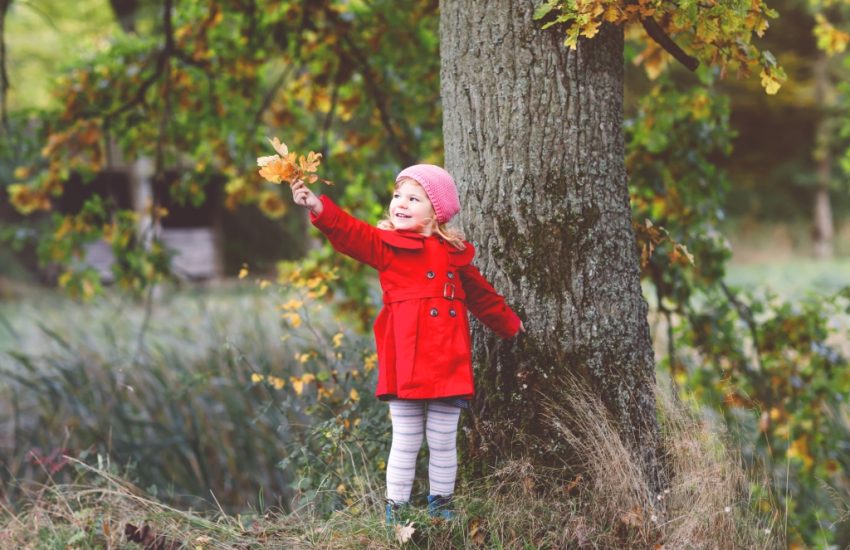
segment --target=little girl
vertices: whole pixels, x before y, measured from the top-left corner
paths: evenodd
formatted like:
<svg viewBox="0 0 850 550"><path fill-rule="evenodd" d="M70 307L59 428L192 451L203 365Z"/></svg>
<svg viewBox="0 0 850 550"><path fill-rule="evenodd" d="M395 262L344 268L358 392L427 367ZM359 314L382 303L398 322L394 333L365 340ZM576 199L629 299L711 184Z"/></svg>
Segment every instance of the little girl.
<svg viewBox="0 0 850 550"><path fill-rule="evenodd" d="M416 458L425 432L429 450L429 511L432 516L449 519L454 515L451 505L457 470L456 432L461 408L467 408L474 391L467 309L504 339L512 337L524 328L521 321L472 263L475 248L457 231L445 226L460 209L458 191L450 174L438 166L422 164L409 167L398 174L388 216L376 228L348 215L326 196L318 197L300 180L291 186L295 203L309 209L312 223L327 236L335 249L377 269L385 303L374 325L378 357L377 398L388 401L393 427L392 445L387 464L387 523L396 522L398 510L409 501L415 473Z"/></svg>

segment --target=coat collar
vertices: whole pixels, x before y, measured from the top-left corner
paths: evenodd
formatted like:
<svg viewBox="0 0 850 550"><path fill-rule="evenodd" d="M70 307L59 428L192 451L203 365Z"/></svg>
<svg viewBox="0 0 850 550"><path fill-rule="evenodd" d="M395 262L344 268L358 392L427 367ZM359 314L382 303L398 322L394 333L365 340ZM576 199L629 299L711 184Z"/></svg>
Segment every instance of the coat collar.
<svg viewBox="0 0 850 550"><path fill-rule="evenodd" d="M394 248L413 250L424 248L424 242L428 237L414 232L390 230L379 230L381 239L388 245ZM474 255L475 251L473 245L465 241L466 249L462 251L450 246L449 252L453 265L462 266L470 263Z"/></svg>
<svg viewBox="0 0 850 550"><path fill-rule="evenodd" d="M382 241L394 248L411 249L419 249L424 248L424 242L425 236L414 232L389 230L380 230L380 234Z"/></svg>

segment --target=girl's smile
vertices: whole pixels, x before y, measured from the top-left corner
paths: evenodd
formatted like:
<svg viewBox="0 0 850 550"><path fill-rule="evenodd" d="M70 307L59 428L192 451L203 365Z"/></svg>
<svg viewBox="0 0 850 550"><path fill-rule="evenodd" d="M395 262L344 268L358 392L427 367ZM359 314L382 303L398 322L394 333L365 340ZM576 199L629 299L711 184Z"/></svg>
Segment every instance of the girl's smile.
<svg viewBox="0 0 850 550"><path fill-rule="evenodd" d="M389 209L391 221L397 230L413 231L425 235L432 234L435 214L431 203L423 188L413 180L404 180L399 184L394 193Z"/></svg>

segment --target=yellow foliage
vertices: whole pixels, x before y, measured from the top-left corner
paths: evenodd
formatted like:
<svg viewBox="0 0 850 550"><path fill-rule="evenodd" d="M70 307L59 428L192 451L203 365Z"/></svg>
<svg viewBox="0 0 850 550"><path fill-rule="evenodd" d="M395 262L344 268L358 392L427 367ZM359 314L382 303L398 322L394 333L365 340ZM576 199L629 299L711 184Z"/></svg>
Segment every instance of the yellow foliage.
<svg viewBox="0 0 850 550"><path fill-rule="evenodd" d="M258 383L263 381L264 379L264 375L257 373L252 373L251 378L252 383Z"/></svg>
<svg viewBox="0 0 850 550"><path fill-rule="evenodd" d="M787 452L787 456L791 458L797 458L801 459L806 469L810 469L814 462L814 460L809 451L808 440L806 436L802 436L794 440Z"/></svg>
<svg viewBox="0 0 850 550"><path fill-rule="evenodd" d="M333 347L335 348L339 348L342 342L344 336L345 335L341 332L333 336L332 340L333 342Z"/></svg>
<svg viewBox="0 0 850 550"><path fill-rule="evenodd" d="M239 279L244 279L249 273L248 268L246 264L243 264L243 265L240 270L238 276Z"/></svg>
<svg viewBox="0 0 850 550"><path fill-rule="evenodd" d="M286 211L286 205L278 194L270 190L262 192L259 199L259 207L268 217L276 219L282 217Z"/></svg>
<svg viewBox="0 0 850 550"><path fill-rule="evenodd" d="M359 394L355 388L352 388L350 391L349 397L351 401L355 402L359 401L360 397Z"/></svg>
<svg viewBox="0 0 850 550"><path fill-rule="evenodd" d="M813 32L817 40L818 47L827 53L832 55L844 52L850 40L850 34L837 29L821 14L816 14L816 23Z"/></svg>
<svg viewBox="0 0 850 550"><path fill-rule="evenodd" d="M42 189L35 189L23 184L11 184L7 189L10 199L11 204L20 212L26 215L38 210L51 210L51 205L49 199Z"/></svg>

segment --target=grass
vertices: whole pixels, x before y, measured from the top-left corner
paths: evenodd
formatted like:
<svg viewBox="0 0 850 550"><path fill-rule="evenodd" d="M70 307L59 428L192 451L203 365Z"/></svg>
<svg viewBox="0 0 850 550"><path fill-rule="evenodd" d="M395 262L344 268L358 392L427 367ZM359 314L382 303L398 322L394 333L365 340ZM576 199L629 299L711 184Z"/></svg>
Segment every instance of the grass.
<svg viewBox="0 0 850 550"><path fill-rule="evenodd" d="M548 404L548 419L586 460L582 472L565 485L562 471L536 467L522 458L506 461L485 478L460 486L456 501L460 517L450 523L429 519L423 511L413 512L410 537L403 543L401 529L384 526L379 486L367 486L349 505L328 515L318 514L308 506L287 514L271 512L230 515L220 510L202 514L169 507L105 468L95 468L74 460L75 481L67 484L47 483L28 492L26 505L16 513L7 508L0 513L0 546L24 548L128 548L127 525L149 527L147 542L162 544L150 548L172 548L179 544L196 548L317 548L340 549L369 548L493 548L518 549L581 548L779 548L783 545L777 524L779 515L758 491L765 487L742 472L739 461L717 434L721 432L681 404L664 397L658 401L669 474L669 487L660 495L652 494L631 452L621 443L599 400L576 384L565 380L566 400Z"/></svg>
<svg viewBox="0 0 850 550"><path fill-rule="evenodd" d="M164 293L158 297L147 322L143 307L111 297L83 306L51 294L0 306L0 446L1 478L0 497L14 503L27 483L46 480L46 471L53 469L56 482L70 481L60 456L64 454L91 462L108 458L130 468L125 474L162 500L183 507L240 509L246 506L288 505L295 481L292 471L278 466L294 449L311 446L305 440L312 424L332 413L331 407L310 412L307 407L316 402L316 384L295 393L291 380L321 368L341 372L336 395L349 395L349 381L341 376L354 365L364 338L347 331L318 304L309 312L313 322L296 328L281 322L279 304L291 295L242 287L214 292ZM311 350L328 348L335 332L345 333L348 355L309 355L303 361L296 357ZM258 375L275 377L284 388L254 380Z"/></svg>

